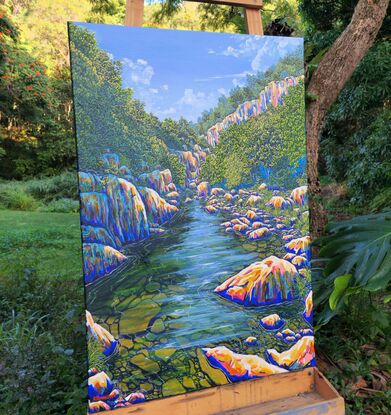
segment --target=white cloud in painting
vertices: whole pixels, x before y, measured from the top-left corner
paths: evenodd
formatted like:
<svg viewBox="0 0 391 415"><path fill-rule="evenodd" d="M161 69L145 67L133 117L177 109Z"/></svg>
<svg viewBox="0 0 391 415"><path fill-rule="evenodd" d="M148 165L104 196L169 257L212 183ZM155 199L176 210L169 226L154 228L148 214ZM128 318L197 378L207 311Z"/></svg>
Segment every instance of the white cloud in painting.
<svg viewBox="0 0 391 415"><path fill-rule="evenodd" d="M181 107L181 112L187 113L186 117L191 121L196 121L198 115L203 111L213 107L216 103L218 96L216 92L207 93L200 91L195 91L191 88L185 88L183 95L176 103L177 106Z"/></svg>
<svg viewBox="0 0 391 415"><path fill-rule="evenodd" d="M154 69L146 60L142 59L138 59L135 61L125 58L121 61L123 65L123 78L126 84L137 84L150 85L151 80L154 74Z"/></svg>
<svg viewBox="0 0 391 415"><path fill-rule="evenodd" d="M239 57L242 52L238 49L235 48L231 46L228 46L227 49L222 52L222 54L226 56L230 56Z"/></svg>
<svg viewBox="0 0 391 415"><path fill-rule="evenodd" d="M112 53L108 52L107 53L107 54L110 60L113 61L114 61L114 55Z"/></svg>
<svg viewBox="0 0 391 415"><path fill-rule="evenodd" d="M215 50L211 49L208 49L208 54L215 54L216 53Z"/></svg>
<svg viewBox="0 0 391 415"><path fill-rule="evenodd" d="M157 94L159 92L158 89L154 88L150 88L149 91L154 94Z"/></svg>
<svg viewBox="0 0 391 415"><path fill-rule="evenodd" d="M163 84L165 85L162 85L162 90L167 91L168 91L169 87L167 84Z"/></svg>
<svg viewBox="0 0 391 415"><path fill-rule="evenodd" d="M219 88L217 91L222 95L226 96L228 95L228 91L224 88Z"/></svg>

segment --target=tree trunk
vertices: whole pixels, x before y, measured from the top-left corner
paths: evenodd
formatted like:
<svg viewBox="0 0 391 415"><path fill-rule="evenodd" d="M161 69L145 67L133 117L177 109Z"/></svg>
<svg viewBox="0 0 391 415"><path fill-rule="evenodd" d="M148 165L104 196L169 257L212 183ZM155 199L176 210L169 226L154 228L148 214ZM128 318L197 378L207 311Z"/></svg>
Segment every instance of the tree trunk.
<svg viewBox="0 0 391 415"><path fill-rule="evenodd" d="M387 11L389 0L359 0L350 23L334 43L319 64L310 81L307 91L311 101L307 107L306 116L308 167L308 174L311 216L310 221L312 238L315 239L323 234L327 221L326 213L320 201L321 193L318 170L319 138L327 111L336 100L339 94L359 63L373 43L381 26Z"/></svg>

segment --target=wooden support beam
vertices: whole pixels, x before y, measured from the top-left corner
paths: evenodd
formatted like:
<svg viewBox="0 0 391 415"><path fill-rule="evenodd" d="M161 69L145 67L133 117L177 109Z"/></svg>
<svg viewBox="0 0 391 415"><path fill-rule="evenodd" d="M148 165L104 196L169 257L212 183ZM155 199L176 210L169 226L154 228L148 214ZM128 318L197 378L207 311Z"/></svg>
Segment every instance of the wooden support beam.
<svg viewBox="0 0 391 415"><path fill-rule="evenodd" d="M143 22L144 6L144 0L126 0L125 22L123 23L127 26L142 26Z"/></svg>
<svg viewBox="0 0 391 415"><path fill-rule="evenodd" d="M257 35L262 35L264 34L263 29L261 16L260 11L259 9L249 8L245 8L244 13L245 11L245 21L246 31L248 34Z"/></svg>
<svg viewBox="0 0 391 415"><path fill-rule="evenodd" d="M261 15L260 11L263 5L261 0L187 0L190 1L223 5L235 6L244 8L245 21L246 25L246 30L248 34L259 35L263 35L263 31ZM144 6L144 0L126 0L126 4L125 25L130 26L142 26L143 22Z"/></svg>

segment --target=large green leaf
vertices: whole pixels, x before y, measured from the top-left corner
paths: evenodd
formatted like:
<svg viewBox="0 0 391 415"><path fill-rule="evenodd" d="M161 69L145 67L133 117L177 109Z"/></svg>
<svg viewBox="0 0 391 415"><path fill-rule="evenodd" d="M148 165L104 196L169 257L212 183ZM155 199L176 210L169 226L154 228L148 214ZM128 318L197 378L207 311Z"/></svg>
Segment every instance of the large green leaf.
<svg viewBox="0 0 391 415"><path fill-rule="evenodd" d="M323 325L341 309L349 296L354 295L363 290L370 291L386 290L390 287L391 275L391 208L380 213L357 217L351 220L329 225L329 236L320 239L317 243L321 245L320 254L320 265L322 270L314 273L314 288L318 294L315 298L316 304L320 307L319 322Z"/></svg>

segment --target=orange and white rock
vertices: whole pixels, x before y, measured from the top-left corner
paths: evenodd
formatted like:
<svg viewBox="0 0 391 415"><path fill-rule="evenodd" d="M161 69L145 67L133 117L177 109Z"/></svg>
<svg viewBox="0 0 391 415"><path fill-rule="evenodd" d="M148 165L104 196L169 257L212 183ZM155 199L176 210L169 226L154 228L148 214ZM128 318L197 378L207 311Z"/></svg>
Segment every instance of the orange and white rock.
<svg viewBox="0 0 391 415"><path fill-rule="evenodd" d="M95 322L90 312L86 309L86 324L89 332L91 336L100 342L102 346L102 353L107 356L111 355L115 350L118 344L117 340L114 337L111 333L100 325Z"/></svg>
<svg viewBox="0 0 391 415"><path fill-rule="evenodd" d="M290 197L295 203L300 205L304 205L306 199L307 191L307 186L303 186L293 189L290 195Z"/></svg>
<svg viewBox="0 0 391 415"><path fill-rule="evenodd" d="M290 370L294 370L303 368L309 366L315 366L315 359L314 336L304 336L295 344L289 349L283 352L279 352L274 349L268 349L266 353L270 361L280 367Z"/></svg>
<svg viewBox="0 0 391 415"><path fill-rule="evenodd" d="M274 256L270 256L262 261L255 262L244 269L234 276L228 279L214 290L218 294L232 301L248 306L272 304L277 304L286 301L295 299L297 294L297 279L299 276L297 269L289 262Z"/></svg>
<svg viewBox="0 0 391 415"><path fill-rule="evenodd" d="M219 368L233 381L255 378L280 373L285 373L286 370L275 365L269 363L259 356L255 355L248 355L236 353L224 346L219 346L214 348L204 348L203 350L211 365Z"/></svg>

